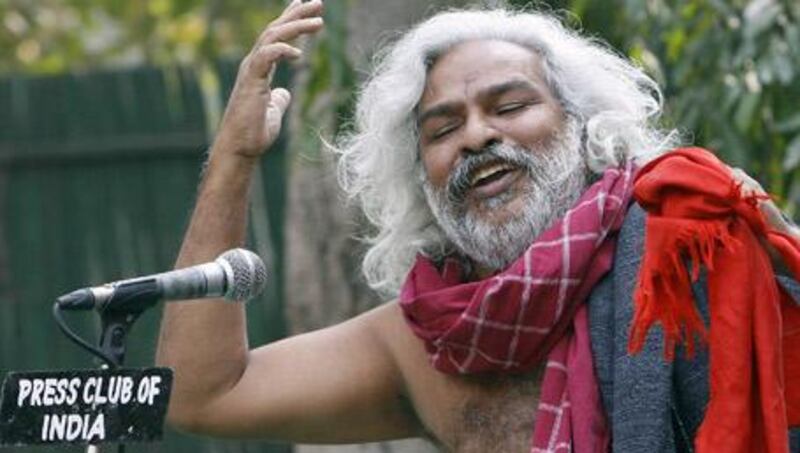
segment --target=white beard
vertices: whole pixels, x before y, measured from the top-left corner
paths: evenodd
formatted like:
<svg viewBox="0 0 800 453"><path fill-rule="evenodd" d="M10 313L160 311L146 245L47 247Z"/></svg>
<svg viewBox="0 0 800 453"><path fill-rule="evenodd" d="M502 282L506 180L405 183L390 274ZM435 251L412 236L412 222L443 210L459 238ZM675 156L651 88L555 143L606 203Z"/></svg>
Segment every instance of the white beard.
<svg viewBox="0 0 800 453"><path fill-rule="evenodd" d="M588 168L581 152L580 130L575 119L569 119L563 131L549 146L531 149L499 144L464 160L451 174L445 187L440 189L433 188L426 177L423 185L428 203L443 232L457 249L481 267L495 271L504 269L521 256L537 237L554 222L562 217L577 200L586 188L589 180ZM466 192L469 188L468 178L471 168L496 160L508 162L524 170L522 188L512 187L498 195L480 202L480 206L469 207L465 201ZM501 223L492 222L482 211L508 209L507 204L518 195L526 198L521 211L508 213L507 220Z"/></svg>

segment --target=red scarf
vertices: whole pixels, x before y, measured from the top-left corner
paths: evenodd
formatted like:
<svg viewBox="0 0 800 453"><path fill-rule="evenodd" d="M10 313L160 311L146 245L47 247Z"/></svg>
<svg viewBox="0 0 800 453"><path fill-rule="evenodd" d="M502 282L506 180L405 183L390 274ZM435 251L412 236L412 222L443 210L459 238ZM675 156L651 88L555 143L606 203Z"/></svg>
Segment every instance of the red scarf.
<svg viewBox="0 0 800 453"><path fill-rule="evenodd" d="M631 197L634 168L629 163L626 168L607 170L600 181L592 185L562 219L539 236L523 255L502 273L480 281L462 282L461 270L455 261L448 259L441 274L433 263L423 257L418 258L401 291L400 304L413 331L424 341L434 367L444 373L521 372L532 370L547 360L534 430L531 452L551 452L567 448L580 453L608 451L609 435L602 409L591 356L586 308L583 303L595 285L611 268L617 233L623 222Z"/></svg>
<svg viewBox="0 0 800 453"><path fill-rule="evenodd" d="M787 425L800 423L800 308L776 285L772 265L758 238L764 238L778 251L795 277L800 277L800 242L769 227L757 206L759 196L743 197L728 168L706 150L692 148L677 150L651 162L638 173L634 197L647 211L645 249L638 287L634 297L636 310L629 347L632 352L640 351L648 330L657 321L664 327L666 356L672 358L676 344L685 344L690 355L696 338L708 338L710 358L710 401L695 441L698 453L719 452L788 452ZM689 276L683 258L692 259L692 280L698 279L700 263L707 269L710 320L709 335L693 301Z"/></svg>

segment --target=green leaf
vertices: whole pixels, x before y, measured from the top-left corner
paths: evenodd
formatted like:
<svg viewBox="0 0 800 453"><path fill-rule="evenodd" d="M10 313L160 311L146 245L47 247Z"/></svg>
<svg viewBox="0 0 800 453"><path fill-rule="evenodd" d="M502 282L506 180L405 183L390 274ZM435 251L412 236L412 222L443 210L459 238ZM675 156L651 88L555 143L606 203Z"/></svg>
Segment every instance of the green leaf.
<svg viewBox="0 0 800 453"><path fill-rule="evenodd" d="M734 118L734 123L739 131L746 132L750 127L754 118L760 99L760 92L749 92L744 95L736 111Z"/></svg>
<svg viewBox="0 0 800 453"><path fill-rule="evenodd" d="M672 62L676 61L680 58L686 39L686 35L683 29L678 28L671 31L666 37L667 47L667 53L668 61Z"/></svg>
<svg viewBox="0 0 800 453"><path fill-rule="evenodd" d="M774 129L778 132L782 133L791 132L800 129L800 113L798 113L786 119L780 121L775 125Z"/></svg>
<svg viewBox="0 0 800 453"><path fill-rule="evenodd" d="M800 133L794 137L794 138L789 144L786 149L783 163L783 167L785 171L791 171L798 167L800 163Z"/></svg>
<svg viewBox="0 0 800 453"><path fill-rule="evenodd" d="M771 28L775 22L778 16L783 10L782 4L769 4L760 7L756 10L757 6L754 1L745 11L745 21L743 30L746 37L752 39Z"/></svg>

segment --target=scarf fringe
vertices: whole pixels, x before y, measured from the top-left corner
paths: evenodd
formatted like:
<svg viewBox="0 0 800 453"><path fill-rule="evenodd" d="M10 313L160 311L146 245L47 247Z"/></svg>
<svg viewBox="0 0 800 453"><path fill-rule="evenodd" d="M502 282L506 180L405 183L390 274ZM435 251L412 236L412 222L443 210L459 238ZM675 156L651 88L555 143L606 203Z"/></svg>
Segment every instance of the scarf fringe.
<svg viewBox="0 0 800 453"><path fill-rule="evenodd" d="M695 304L691 284L699 278L702 265L713 271L715 252L721 248L732 252L742 244L729 233L729 221L660 218L652 216L647 219L647 236L639 283L634 294L635 312L628 347L629 353L634 354L642 351L649 329L657 322L662 324L664 332L664 355L667 360L673 360L677 345L683 345L689 357L694 356L696 341L707 342L708 334L706 326ZM687 273L686 259L690 261L691 275Z"/></svg>

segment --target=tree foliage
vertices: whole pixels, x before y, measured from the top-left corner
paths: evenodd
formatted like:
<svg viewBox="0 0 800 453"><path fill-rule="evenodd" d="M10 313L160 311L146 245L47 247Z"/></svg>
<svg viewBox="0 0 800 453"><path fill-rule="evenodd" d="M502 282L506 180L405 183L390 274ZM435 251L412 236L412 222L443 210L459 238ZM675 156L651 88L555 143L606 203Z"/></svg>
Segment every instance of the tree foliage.
<svg viewBox="0 0 800 453"><path fill-rule="evenodd" d="M66 71L118 65L193 63L230 55L239 57L268 22L278 15L284 4L281 0L265 0L258 2L246 0L144 0L130 1L108 0L6 0L0 2L0 72L57 73Z"/></svg>
<svg viewBox="0 0 800 453"><path fill-rule="evenodd" d="M567 8L577 18L585 31L604 40L642 65L663 87L666 100L665 121L682 131L687 142L694 142L715 150L729 163L746 169L760 180L768 191L783 198L789 211L794 213L800 202L800 183L797 179L800 163L800 17L800 3L794 0L698 0L686 1L664 0L612 0L601 2L570 0L558 6Z"/></svg>
<svg viewBox="0 0 800 453"><path fill-rule="evenodd" d="M567 18L576 18L584 31L604 40L639 63L663 85L666 101L665 122L678 128L689 141L717 150L730 164L744 168L761 180L770 192L785 197L790 213L800 205L800 184L794 180L800 169L800 3L794 0L609 0L601 2L586 0L550 0L550 6L568 11ZM207 62L224 56L241 57L261 29L280 12L283 0L145 0L129 2L114 0L0 0L0 72L52 73L123 64L163 64ZM317 42L310 60L310 76L306 82L309 95L303 102L303 119L317 115L320 104L339 112L338 118L348 111L355 79L344 51L347 43L344 14L348 1L328 5L329 32ZM515 6L526 6L530 0L509 0Z"/></svg>

